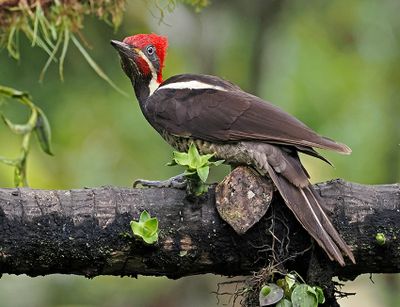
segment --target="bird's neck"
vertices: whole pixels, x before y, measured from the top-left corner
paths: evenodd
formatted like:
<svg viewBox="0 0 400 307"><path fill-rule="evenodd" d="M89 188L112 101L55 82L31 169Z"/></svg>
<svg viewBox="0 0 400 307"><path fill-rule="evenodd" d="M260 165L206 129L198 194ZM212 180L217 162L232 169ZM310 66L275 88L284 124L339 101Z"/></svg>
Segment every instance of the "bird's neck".
<svg viewBox="0 0 400 307"><path fill-rule="evenodd" d="M141 105L142 106L148 98L148 97L152 95L157 88L158 88L162 81L160 83L160 79L155 76L151 76L147 78L140 78L132 82L136 96L138 100Z"/></svg>

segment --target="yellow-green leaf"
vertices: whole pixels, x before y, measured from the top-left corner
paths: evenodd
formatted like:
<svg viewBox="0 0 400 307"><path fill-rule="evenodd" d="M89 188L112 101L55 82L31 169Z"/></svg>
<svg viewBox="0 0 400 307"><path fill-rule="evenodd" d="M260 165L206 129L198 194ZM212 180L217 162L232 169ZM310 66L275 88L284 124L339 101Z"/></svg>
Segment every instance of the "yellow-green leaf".
<svg viewBox="0 0 400 307"><path fill-rule="evenodd" d="M38 116L35 128L35 132L39 142L41 149L46 153L50 155L53 155L51 147L51 130L50 125L47 118L44 113L41 109L38 109Z"/></svg>
<svg viewBox="0 0 400 307"><path fill-rule="evenodd" d="M288 300L284 298L285 299L280 300L275 306L276 307L292 307L292 305L291 301Z"/></svg>
<svg viewBox="0 0 400 307"><path fill-rule="evenodd" d="M189 164L189 155L187 153L175 151L173 153L173 158L176 163L183 166L188 166Z"/></svg>
<svg viewBox="0 0 400 307"><path fill-rule="evenodd" d="M88 63L97 74L100 77L116 90L122 94L122 95L127 96L127 94L116 85L105 73L91 57L78 40L74 35L71 35L71 39L72 41L84 57Z"/></svg>
<svg viewBox="0 0 400 307"><path fill-rule="evenodd" d="M19 162L19 160L17 159L10 159L3 157L0 156L0 162L1 162L7 165L12 166L17 166Z"/></svg>
<svg viewBox="0 0 400 307"><path fill-rule="evenodd" d="M143 223L150 219L151 218L149 213L145 210L141 213L139 220L139 222Z"/></svg>
<svg viewBox="0 0 400 307"><path fill-rule="evenodd" d="M158 222L157 218L153 218L155 217L149 219L145 222L144 223L144 235L147 237L153 236L157 231L158 229Z"/></svg>
<svg viewBox="0 0 400 307"><path fill-rule="evenodd" d="M206 182L207 179L209 174L209 166L203 166L197 169L197 173L202 182Z"/></svg>
<svg viewBox="0 0 400 307"><path fill-rule="evenodd" d="M195 169L199 166L201 166L200 163L200 156L198 151L194 143L191 143L189 147L188 153L189 161L189 166L194 169Z"/></svg>
<svg viewBox="0 0 400 307"><path fill-rule="evenodd" d="M280 301L283 297L284 295L284 291L279 287L275 284L271 283L264 285L263 287L260 291L259 296L259 305L262 306L268 306L273 305Z"/></svg>
<svg viewBox="0 0 400 307"><path fill-rule="evenodd" d="M293 291L291 297L291 299L293 307L317 307L318 305L318 299L316 294L309 290L311 287L305 284L301 284L297 286L296 286Z"/></svg>
<svg viewBox="0 0 400 307"><path fill-rule="evenodd" d="M149 244L153 244L157 242L158 240L158 222L157 218L154 217L152 218L149 213L145 210L140 214L139 221L131 221L130 224L133 234L137 237L141 239L146 243Z"/></svg>
<svg viewBox="0 0 400 307"><path fill-rule="evenodd" d="M19 135L28 133L34 129L34 124L30 122L29 122L26 124L15 124L13 123L2 114L1 113L1 117L4 122L11 131L16 134L20 134Z"/></svg>

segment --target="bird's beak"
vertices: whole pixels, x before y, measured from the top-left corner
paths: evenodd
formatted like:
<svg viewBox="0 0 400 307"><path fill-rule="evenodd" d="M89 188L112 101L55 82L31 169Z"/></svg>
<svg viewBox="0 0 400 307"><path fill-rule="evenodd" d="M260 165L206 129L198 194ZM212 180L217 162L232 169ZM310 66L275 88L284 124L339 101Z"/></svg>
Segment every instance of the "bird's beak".
<svg viewBox="0 0 400 307"><path fill-rule="evenodd" d="M135 48L132 46L123 42L122 42L115 40L111 40L110 42L113 47L117 50L120 56L121 60L121 65L124 71L129 78L134 82L135 79L141 75L136 63L135 62L136 57L137 59L138 54Z"/></svg>
<svg viewBox="0 0 400 307"><path fill-rule="evenodd" d="M122 55L129 57L132 57L134 54L135 53L133 48L129 45L123 42L122 42L115 40L111 40L110 42L113 47Z"/></svg>

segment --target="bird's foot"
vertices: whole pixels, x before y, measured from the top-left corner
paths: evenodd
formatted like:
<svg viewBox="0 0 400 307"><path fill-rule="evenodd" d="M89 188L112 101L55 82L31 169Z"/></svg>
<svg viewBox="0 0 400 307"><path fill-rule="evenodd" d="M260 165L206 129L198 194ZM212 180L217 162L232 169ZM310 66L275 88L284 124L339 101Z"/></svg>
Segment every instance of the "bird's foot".
<svg viewBox="0 0 400 307"><path fill-rule="evenodd" d="M133 185L133 189L140 185L144 187L167 188L185 189L187 186L187 180L183 174L178 175L162 181L155 181L139 179L134 181Z"/></svg>

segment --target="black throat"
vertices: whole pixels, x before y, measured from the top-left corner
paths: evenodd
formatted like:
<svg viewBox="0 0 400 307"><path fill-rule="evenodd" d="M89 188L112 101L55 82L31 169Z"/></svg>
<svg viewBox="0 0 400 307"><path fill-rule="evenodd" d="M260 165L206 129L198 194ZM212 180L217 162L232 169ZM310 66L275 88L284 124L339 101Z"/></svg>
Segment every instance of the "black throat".
<svg viewBox="0 0 400 307"><path fill-rule="evenodd" d="M150 94L150 90L149 86L151 79L152 78L136 78L134 81L131 77L131 81L135 92L135 94L142 109Z"/></svg>

